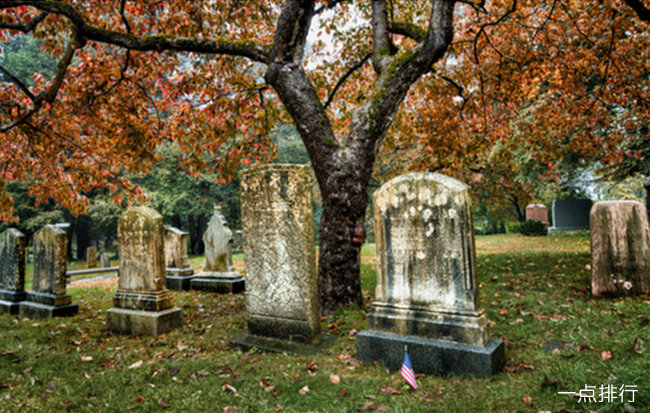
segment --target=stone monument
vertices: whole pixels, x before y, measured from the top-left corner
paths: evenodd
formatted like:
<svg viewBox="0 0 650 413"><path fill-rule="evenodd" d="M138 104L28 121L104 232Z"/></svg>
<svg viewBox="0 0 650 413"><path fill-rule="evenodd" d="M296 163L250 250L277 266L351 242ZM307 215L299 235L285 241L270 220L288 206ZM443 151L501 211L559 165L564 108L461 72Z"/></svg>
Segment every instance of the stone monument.
<svg viewBox="0 0 650 413"><path fill-rule="evenodd" d="M590 199L565 199L563 200L554 200L552 208L553 223L553 227L549 228L551 232L589 229L590 211L593 204Z"/></svg>
<svg viewBox="0 0 650 413"><path fill-rule="evenodd" d="M650 226L647 212L642 203L635 201L603 201L595 204L590 214L591 228L591 287L593 296L623 296L650 293Z"/></svg>
<svg viewBox="0 0 650 413"><path fill-rule="evenodd" d="M235 230L233 234L233 247L232 252L233 254L238 253L242 253L243 251L243 234L241 230Z"/></svg>
<svg viewBox="0 0 650 413"><path fill-rule="evenodd" d="M546 227L550 227L550 223L548 219L548 212L546 206L543 204L528 204L525 209L525 214L526 220L533 220L538 221L544 223Z"/></svg>
<svg viewBox="0 0 650 413"><path fill-rule="evenodd" d="M111 261L110 254L108 253L103 253L101 254L100 255L100 264L102 268L107 268L111 266Z"/></svg>
<svg viewBox="0 0 650 413"><path fill-rule="evenodd" d="M184 290L186 291L190 289L190 282L194 276L194 271L189 262L188 255L188 238L189 234L174 227L165 227L165 238L164 242L166 273L166 280L167 288L171 290Z"/></svg>
<svg viewBox="0 0 650 413"><path fill-rule="evenodd" d="M118 288L113 300L114 307L106 311L107 329L114 333L156 336L183 325L181 309L174 307L171 292L166 288L163 228L163 218L159 213L147 207L135 207L123 214L118 221L118 249L120 261Z"/></svg>
<svg viewBox="0 0 650 413"><path fill-rule="evenodd" d="M93 268L97 266L97 248L94 246L88 246L86 250L86 254L87 268Z"/></svg>
<svg viewBox="0 0 650 413"><path fill-rule="evenodd" d="M26 242L25 235L16 229L11 228L0 234L0 312L15 314L19 313L19 303L25 300L26 294L24 290L25 276L25 250Z"/></svg>
<svg viewBox="0 0 650 413"><path fill-rule="evenodd" d="M203 240L205 245L205 263L203 269L191 281L191 289L198 290L226 293L230 292L235 293L240 292L244 290L245 283L244 279L240 273L236 272L232 262L232 242L233 244L232 232L228 227L227 223L219 205L215 205L215 210L209 222L206 230L203 236Z"/></svg>
<svg viewBox="0 0 650 413"><path fill-rule="evenodd" d="M273 164L249 169L240 173L240 181L246 284L247 331L232 338L233 342L244 347L255 347L268 350L304 353L316 350L322 342L319 320L311 188L309 167L304 165Z"/></svg>
<svg viewBox="0 0 650 413"><path fill-rule="evenodd" d="M33 270L32 291L27 293L26 301L20 303L20 315L29 318L50 318L60 316L70 316L78 313L78 305L71 303L71 299L66 290L66 278L67 232L52 225L47 225L34 234L33 241L34 247L33 258Z"/></svg>
<svg viewBox="0 0 650 413"><path fill-rule="evenodd" d="M357 334L357 357L363 361L383 360L392 370L400 369L406 344L415 372L442 374L448 373L480 375L491 375L501 371L505 362L504 341L490 337L488 319L478 303L478 284L475 273L475 256L473 226L468 186L452 178L435 173L414 173L398 177L385 184L374 194L375 228L377 263L377 278L376 297L368 317L368 329Z"/></svg>

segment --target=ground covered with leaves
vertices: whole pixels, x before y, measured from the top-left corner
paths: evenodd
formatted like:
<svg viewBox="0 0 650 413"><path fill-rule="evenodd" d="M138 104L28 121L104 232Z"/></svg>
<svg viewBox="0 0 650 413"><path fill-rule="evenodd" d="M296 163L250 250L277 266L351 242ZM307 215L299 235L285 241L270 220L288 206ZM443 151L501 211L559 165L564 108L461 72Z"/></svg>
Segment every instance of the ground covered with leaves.
<svg viewBox="0 0 650 413"><path fill-rule="evenodd" d="M510 235L477 238L477 267L481 302L493 324L492 333L506 341L507 364L503 372L491 378L417 376L420 388L412 391L397 372L390 372L379 363L360 363L355 357L355 335L365 327L368 308L348 309L322 322L323 329L336 338L330 348L309 357L241 350L228 344L228 339L245 328L245 295L217 295L200 292L175 292L176 305L183 307L186 326L161 336L145 338L110 335L105 329L104 317L116 288L110 285L68 289L81 311L76 317L37 321L6 315L0 316L0 411L129 411L301 412L364 411L421 412L434 410L456 412L591 412L648 411L650 392L650 297L615 299L592 299L589 286L589 240L585 237L526 237ZM367 247L362 262L362 278L369 305L375 286L374 246ZM577 392L594 385L594 401L586 401L562 392Z"/></svg>

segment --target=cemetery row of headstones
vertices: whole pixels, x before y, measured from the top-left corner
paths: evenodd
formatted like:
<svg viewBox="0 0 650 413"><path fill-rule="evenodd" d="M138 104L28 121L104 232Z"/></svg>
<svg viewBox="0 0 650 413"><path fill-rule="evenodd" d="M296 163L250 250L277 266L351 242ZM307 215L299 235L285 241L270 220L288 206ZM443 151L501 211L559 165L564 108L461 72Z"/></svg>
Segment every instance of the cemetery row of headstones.
<svg viewBox="0 0 650 413"><path fill-rule="evenodd" d="M392 370L400 367L405 346L409 348L417 372L491 375L501 370L505 362L505 348L502 340L490 337L488 320L478 301L473 227L468 186L456 180L436 173L418 173L401 176L383 185L374 195L377 266L376 298L368 318L368 329L357 334L357 356L361 361L383 360ZM241 174L241 190L246 278L247 329L231 339L240 346L292 352L310 352L323 344L319 321L313 221L309 170L307 166L269 165L245 171ZM107 328L113 332L142 335L158 335L183 324L182 310L174 306L167 278L178 277L174 282L182 288L195 286L214 291L237 291L243 288L243 278L233 269L230 251L231 232L217 208L204 238L208 250L204 270L192 279L187 258L186 234L172 228L164 229L161 215L148 207L137 207L125 213L118 222L120 273L117 291L106 317ZM6 231L0 240L2 304L7 311L38 318L75 314L79 308L71 303L65 289L65 232L49 224L35 235L33 292L24 292L24 236L14 229ZM619 250L620 239L628 239L627 248L634 266L645 261L646 279L615 280L616 287L637 291L647 288L650 236L647 214L641 213L638 204L628 203L621 207L599 202L592 210L592 243ZM617 228L605 237L594 233L600 225Z"/></svg>

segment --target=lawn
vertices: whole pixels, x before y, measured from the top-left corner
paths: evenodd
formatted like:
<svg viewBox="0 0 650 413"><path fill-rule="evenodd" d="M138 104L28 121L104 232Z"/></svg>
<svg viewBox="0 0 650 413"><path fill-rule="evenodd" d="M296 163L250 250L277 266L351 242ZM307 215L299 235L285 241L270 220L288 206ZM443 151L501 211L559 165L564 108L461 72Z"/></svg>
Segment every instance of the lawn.
<svg viewBox="0 0 650 413"><path fill-rule="evenodd" d="M379 363L359 363L355 357L355 333L365 328L367 308L351 308L323 321L322 327L336 338L331 346L313 357L245 351L229 346L228 339L245 328L245 295L218 295L196 292L175 292L176 304L183 307L186 326L162 336L145 338L114 336L104 330L104 313L110 307L114 289L98 287L68 289L81 310L76 317L35 322L13 316L0 316L0 411L125 411L308 412L386 411L401 412L447 411L452 412L591 412L650 411L650 297L615 299L593 299L589 287L589 240L585 236L528 238L514 235L477 237L477 270L481 302L493 324L492 333L506 341L507 366L503 372L491 378L420 376L418 391L411 390L398 373L388 371ZM374 244L364 249L362 268L363 286L368 304L371 300L375 286ZM577 392L587 386L595 386L596 401L585 402L561 392ZM615 386L615 400L599 401L601 394L607 397ZM202 268L200 256L190 259L195 269ZM236 266L241 267L241 257L235 257Z"/></svg>

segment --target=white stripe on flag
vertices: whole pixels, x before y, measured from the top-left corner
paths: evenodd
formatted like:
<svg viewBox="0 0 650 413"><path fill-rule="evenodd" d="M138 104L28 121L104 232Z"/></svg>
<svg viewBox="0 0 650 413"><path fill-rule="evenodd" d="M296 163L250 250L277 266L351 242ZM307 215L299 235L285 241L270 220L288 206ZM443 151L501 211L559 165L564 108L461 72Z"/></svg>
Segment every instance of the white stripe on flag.
<svg viewBox="0 0 650 413"><path fill-rule="evenodd" d="M414 372L411 365L410 360L406 351L405 352L404 361L401 368L400 373L402 376L412 388L417 389L418 387Z"/></svg>

